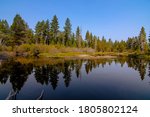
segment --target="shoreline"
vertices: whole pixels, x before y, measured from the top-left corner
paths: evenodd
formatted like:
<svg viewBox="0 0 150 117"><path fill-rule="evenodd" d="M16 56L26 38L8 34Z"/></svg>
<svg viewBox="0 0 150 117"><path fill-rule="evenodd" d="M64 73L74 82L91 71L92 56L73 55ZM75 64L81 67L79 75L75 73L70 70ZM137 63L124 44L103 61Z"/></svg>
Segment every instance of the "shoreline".
<svg viewBox="0 0 150 117"><path fill-rule="evenodd" d="M142 53L129 53L125 52L123 53L107 52L96 52L90 53L80 52L82 53L73 52L57 53L53 54L49 53L40 53L39 55L35 56L33 54L27 53L22 53L18 55L17 56L15 52L11 52L3 51L4 52L0 52L0 60L3 61L1 60L6 60L10 58L16 58L14 59L21 58L29 59L30 58L35 59L39 58L44 59L112 59L120 57L126 57L137 58L141 58L150 60L150 56L148 54Z"/></svg>
<svg viewBox="0 0 150 117"><path fill-rule="evenodd" d="M70 58L83 59L108 59L117 58L117 56L106 55L100 56L93 56L86 54L80 54L82 55L72 56L66 56L63 58ZM59 58L59 57L58 56L58 58Z"/></svg>

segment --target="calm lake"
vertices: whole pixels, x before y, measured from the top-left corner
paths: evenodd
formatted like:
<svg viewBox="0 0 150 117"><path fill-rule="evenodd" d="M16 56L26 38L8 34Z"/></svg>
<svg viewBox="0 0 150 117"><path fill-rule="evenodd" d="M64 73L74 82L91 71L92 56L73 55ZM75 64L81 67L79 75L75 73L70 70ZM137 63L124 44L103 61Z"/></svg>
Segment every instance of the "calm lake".
<svg viewBox="0 0 150 117"><path fill-rule="evenodd" d="M44 91L43 96L42 94L42 99L47 100L67 100L73 100L71 99L80 100L88 100L86 99L93 100L119 100L125 100L123 99L130 100L128 99L134 100L139 99L145 100L150 99L150 62L142 59L124 58L118 58L116 59L109 59L87 60L51 60L47 61L43 60L36 60L32 61L28 60L17 61L13 60L1 61L0 64L0 99L4 101L10 92L11 91L16 92L15 99L20 100L35 100L40 96L42 91Z"/></svg>

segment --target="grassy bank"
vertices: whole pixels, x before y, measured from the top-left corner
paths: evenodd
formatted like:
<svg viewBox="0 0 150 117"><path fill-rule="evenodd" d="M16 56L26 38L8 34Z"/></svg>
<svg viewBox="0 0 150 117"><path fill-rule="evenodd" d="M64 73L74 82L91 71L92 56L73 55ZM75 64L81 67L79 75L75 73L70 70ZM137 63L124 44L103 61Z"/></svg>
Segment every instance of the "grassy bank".
<svg viewBox="0 0 150 117"><path fill-rule="evenodd" d="M2 58L6 58L6 56L19 57L48 57L48 58L51 57L69 57L76 56L84 54L90 54L95 53L95 50L90 48L79 48L71 47L67 47L60 45L47 45L37 44L39 45L33 44L23 44L23 45L12 47L14 48L5 46L0 46L0 57Z"/></svg>
<svg viewBox="0 0 150 117"><path fill-rule="evenodd" d="M37 44L39 45L33 44L22 44L24 45L13 47L14 48L7 46L0 46L0 59L5 59L11 57L19 57L30 58L34 57L47 58L82 58L102 58L107 57L105 58L116 57L128 57L141 58L145 58L150 59L150 55L148 53L132 52L120 52L122 53L116 52L97 52L93 49L89 48L83 48L67 47L60 45L47 45Z"/></svg>

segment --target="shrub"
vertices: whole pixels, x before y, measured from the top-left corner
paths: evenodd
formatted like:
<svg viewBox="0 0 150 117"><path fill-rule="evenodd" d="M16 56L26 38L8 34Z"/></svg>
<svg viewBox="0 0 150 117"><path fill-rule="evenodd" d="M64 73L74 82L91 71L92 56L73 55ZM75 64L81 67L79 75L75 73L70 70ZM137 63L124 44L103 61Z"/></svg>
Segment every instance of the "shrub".
<svg viewBox="0 0 150 117"><path fill-rule="evenodd" d="M16 49L16 51L23 53L25 52L29 52L31 48L32 45L26 44L25 44L18 46Z"/></svg>
<svg viewBox="0 0 150 117"><path fill-rule="evenodd" d="M11 52L12 51L12 47L8 46L4 46L0 45L0 51L4 51Z"/></svg>

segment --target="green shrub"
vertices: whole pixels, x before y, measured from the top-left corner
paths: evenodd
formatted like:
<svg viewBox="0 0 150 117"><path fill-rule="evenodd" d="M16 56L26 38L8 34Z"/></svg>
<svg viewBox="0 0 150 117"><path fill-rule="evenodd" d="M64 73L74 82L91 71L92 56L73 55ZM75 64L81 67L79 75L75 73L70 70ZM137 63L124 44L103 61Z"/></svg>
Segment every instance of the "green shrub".
<svg viewBox="0 0 150 117"><path fill-rule="evenodd" d="M0 45L0 51L4 51L11 52L12 51L12 47L8 46L4 46Z"/></svg>
<svg viewBox="0 0 150 117"><path fill-rule="evenodd" d="M25 44L18 46L16 49L16 51L24 53L22 52L29 52L31 48L32 45L26 44Z"/></svg>

